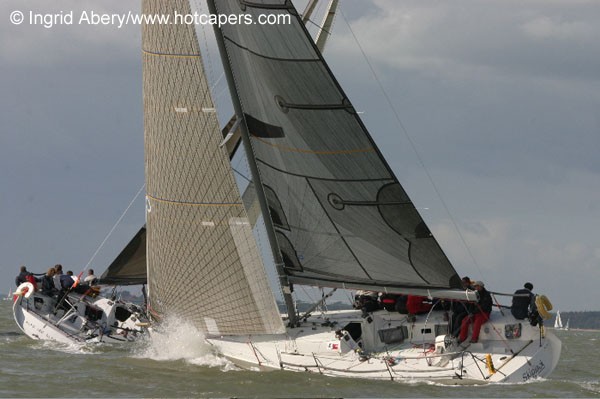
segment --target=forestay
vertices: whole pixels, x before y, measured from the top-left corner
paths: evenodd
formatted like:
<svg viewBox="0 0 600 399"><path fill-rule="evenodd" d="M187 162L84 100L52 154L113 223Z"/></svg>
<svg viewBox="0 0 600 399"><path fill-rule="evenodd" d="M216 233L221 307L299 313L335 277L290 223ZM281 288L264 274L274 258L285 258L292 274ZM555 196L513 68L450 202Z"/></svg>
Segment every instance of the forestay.
<svg viewBox="0 0 600 399"><path fill-rule="evenodd" d="M181 24L143 25L143 77L147 202L147 221L149 296L151 310L161 315L170 314L192 322L200 329L213 335L279 333L285 330L267 281L266 275L230 165L227 150L219 147L222 137L204 72L194 25ZM169 15L173 22L176 11L181 15L192 14L187 0L143 0L143 13Z"/></svg>
<svg viewBox="0 0 600 399"><path fill-rule="evenodd" d="M261 13L279 16L290 15L290 22L270 25L236 23L222 25L217 34L221 36L226 54L220 54L233 76L235 96L239 99L246 127L263 184L262 189L268 205L277 240L290 282L348 288L370 288L382 291L460 288L459 277L404 190L383 158L349 100L334 77L309 35L292 3L287 0L210 0L211 10L220 14L250 14L255 22Z"/></svg>

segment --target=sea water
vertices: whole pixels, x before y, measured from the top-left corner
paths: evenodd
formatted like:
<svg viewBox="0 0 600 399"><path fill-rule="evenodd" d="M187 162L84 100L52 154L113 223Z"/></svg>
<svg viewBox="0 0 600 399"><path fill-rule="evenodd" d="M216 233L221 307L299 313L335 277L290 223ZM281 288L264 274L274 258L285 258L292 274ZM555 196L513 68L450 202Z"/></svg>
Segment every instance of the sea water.
<svg viewBox="0 0 600 399"><path fill-rule="evenodd" d="M492 397L600 397L600 331L556 331L563 344L562 355L556 370L549 378L520 384L498 384L482 386L446 386L424 382L374 381L327 377L317 374L276 371L262 372L240 369L216 353L202 340L202 335L189 325L172 321L166 324L165 332L156 335L151 339L124 346L100 344L81 347L32 340L21 333L12 318L11 302L0 300L0 397L244 397L269 398L376 397Z"/></svg>

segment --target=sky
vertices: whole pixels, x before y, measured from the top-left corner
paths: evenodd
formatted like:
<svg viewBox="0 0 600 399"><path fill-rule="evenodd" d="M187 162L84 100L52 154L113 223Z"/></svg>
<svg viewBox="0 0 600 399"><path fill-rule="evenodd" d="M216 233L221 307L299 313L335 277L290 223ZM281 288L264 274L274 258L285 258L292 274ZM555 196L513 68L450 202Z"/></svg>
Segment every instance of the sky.
<svg viewBox="0 0 600 399"><path fill-rule="evenodd" d="M600 225L600 42L600 4L594 0L459 0L451 1L395 0L341 0L341 12L337 15L324 56L399 179L459 273L484 282L491 291L512 292L531 280L536 293L546 294L559 310L600 310L600 243L597 230ZM76 273L89 266L101 273L144 222L143 196L138 197L101 247L102 243L144 183L143 125L141 74L141 32L138 24L91 26L77 23L82 13L140 13L139 1L85 1L5 0L0 3L0 267L0 292L8 291L21 264L38 273L59 262ZM221 121L226 121L231 113L225 79L220 79L218 56L207 59ZM29 13L58 14L51 27L32 23ZM13 11L23 11L24 21L17 25L10 20ZM210 27L198 31L203 41L205 33L211 49ZM60 22L70 11L75 20L71 26ZM295 2L301 11L306 1Z"/></svg>

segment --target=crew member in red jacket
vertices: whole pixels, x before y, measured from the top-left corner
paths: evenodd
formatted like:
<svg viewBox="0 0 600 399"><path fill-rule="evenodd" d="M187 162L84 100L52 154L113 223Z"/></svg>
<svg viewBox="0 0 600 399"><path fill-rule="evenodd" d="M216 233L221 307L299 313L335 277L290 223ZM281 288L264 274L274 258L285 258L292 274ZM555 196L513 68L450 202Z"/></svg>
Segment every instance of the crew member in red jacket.
<svg viewBox="0 0 600 399"><path fill-rule="evenodd" d="M426 297L413 295L408 295L406 306L409 314L414 315L423 314L429 312L432 306L431 302L428 302Z"/></svg>
<svg viewBox="0 0 600 399"><path fill-rule="evenodd" d="M462 322L459 338L460 343L467 339L469 326L473 322L473 329L471 343L477 343L481 327L489 318L492 308L493 303L491 295L485 288L484 283L480 281L476 281L473 285L478 292L479 296L479 299L477 303L473 305L470 314L465 317Z"/></svg>

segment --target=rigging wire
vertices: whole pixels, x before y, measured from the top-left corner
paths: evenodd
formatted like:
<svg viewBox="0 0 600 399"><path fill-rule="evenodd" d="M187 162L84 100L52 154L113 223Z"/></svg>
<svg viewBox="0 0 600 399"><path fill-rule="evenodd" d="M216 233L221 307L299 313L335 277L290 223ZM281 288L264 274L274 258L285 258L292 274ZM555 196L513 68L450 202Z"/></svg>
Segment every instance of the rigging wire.
<svg viewBox="0 0 600 399"><path fill-rule="evenodd" d="M449 209L431 175L413 141L399 115L373 66L341 8L339 9L340 13L369 68L375 80L394 116L397 122L408 141L427 177L442 205L445 211L448 215L458 235L474 265L475 265L480 275L483 276L481 269L456 222Z"/></svg>
<svg viewBox="0 0 600 399"><path fill-rule="evenodd" d="M245 180L250 183L252 183L252 180L237 169L232 167L232 169L234 172L235 173L241 177Z"/></svg>
<svg viewBox="0 0 600 399"><path fill-rule="evenodd" d="M197 36L201 33L202 41L198 38L198 42L202 56L201 59L203 67L208 73L206 74L208 82L210 95L216 111L217 119L219 114L218 111L220 107L216 106L225 91L228 89L226 84L223 90L218 91L218 86L225 75L225 71L221 71L220 75L215 80L215 74L219 72L218 64L216 64L213 58L209 39L214 37L211 35L212 29L207 32L205 24L197 24L196 25L195 29ZM200 1L196 0L194 3L194 10L204 14L208 12L205 1ZM201 30L196 27L200 25Z"/></svg>
<svg viewBox="0 0 600 399"><path fill-rule="evenodd" d="M205 28L205 24L200 24L203 42L202 44L205 48L200 51L205 50L201 58L203 62L205 70L208 70L208 74L213 80L214 77L213 61L211 57L209 49L208 36ZM204 13L203 3L195 0L195 9L199 11L200 13ZM211 87L211 91L221 78L220 76L216 81L213 87ZM198 31L197 27L198 24L193 27L197 34ZM198 44L201 45L199 38L198 39Z"/></svg>
<svg viewBox="0 0 600 399"><path fill-rule="evenodd" d="M140 188L136 194L127 207L118 219L106 236L100 245L94 253L86 265L83 271L87 270L94 259L112 234L116 228L120 223L126 214L138 197L145 187L145 182Z"/></svg>

